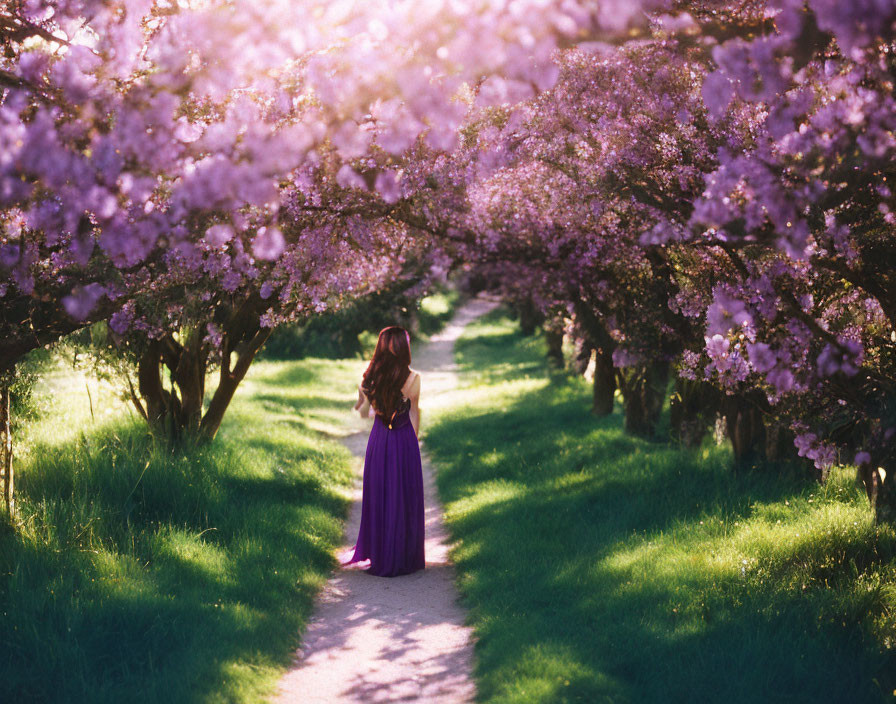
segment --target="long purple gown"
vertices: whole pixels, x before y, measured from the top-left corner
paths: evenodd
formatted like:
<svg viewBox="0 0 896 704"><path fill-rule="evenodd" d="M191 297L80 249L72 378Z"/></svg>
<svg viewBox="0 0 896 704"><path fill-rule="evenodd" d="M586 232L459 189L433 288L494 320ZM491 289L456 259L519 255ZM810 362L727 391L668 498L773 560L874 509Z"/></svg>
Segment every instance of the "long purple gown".
<svg viewBox="0 0 896 704"><path fill-rule="evenodd" d="M359 535L349 564L369 559L371 564L366 571L377 576L390 577L411 573L424 568L424 512L422 466L418 440L410 419L410 402L404 398L391 423L376 415L366 449L363 479L362 512Z"/></svg>

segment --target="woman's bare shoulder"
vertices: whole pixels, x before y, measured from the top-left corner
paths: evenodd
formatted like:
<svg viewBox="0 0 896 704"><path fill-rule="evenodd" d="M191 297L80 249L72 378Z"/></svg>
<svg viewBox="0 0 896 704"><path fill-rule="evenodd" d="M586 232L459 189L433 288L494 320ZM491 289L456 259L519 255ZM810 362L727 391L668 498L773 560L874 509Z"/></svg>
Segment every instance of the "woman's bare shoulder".
<svg viewBox="0 0 896 704"><path fill-rule="evenodd" d="M410 369L410 373L402 388L403 395L407 398L407 393L410 393L415 387L419 389L421 376L418 370Z"/></svg>

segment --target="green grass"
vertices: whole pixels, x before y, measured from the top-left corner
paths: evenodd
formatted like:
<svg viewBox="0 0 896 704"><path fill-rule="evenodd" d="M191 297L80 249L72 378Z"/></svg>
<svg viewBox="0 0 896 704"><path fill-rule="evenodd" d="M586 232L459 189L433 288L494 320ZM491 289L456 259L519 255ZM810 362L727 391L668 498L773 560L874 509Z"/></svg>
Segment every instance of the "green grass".
<svg viewBox="0 0 896 704"><path fill-rule="evenodd" d="M19 449L19 529L0 529L0 702L258 702L271 692L279 675L290 662L317 593L334 563L331 550L340 543L348 501L345 490L351 484L350 455L335 436L347 432L361 362L307 361L256 364L238 393L219 436L210 446L174 451L152 441L142 424L130 418L111 388L64 369L44 378L41 393L50 401L42 419L28 429ZM92 414L84 387L91 386Z"/></svg>
<svg viewBox="0 0 896 704"><path fill-rule="evenodd" d="M585 381L547 370L541 340L521 338L500 310L469 328L457 347L466 385L451 395L436 412L425 439L436 465L462 591L477 638L475 674L482 702L892 702L896 680L896 531L873 525L866 500L846 470L837 472L824 487L794 476L760 472L735 476L728 470L729 449L709 444L692 453L624 435L619 414L599 420L589 414L590 390Z"/></svg>
<svg viewBox="0 0 896 704"><path fill-rule="evenodd" d="M419 334L426 338L440 331L453 316L463 299L457 288L452 288L435 292L420 299L418 313Z"/></svg>

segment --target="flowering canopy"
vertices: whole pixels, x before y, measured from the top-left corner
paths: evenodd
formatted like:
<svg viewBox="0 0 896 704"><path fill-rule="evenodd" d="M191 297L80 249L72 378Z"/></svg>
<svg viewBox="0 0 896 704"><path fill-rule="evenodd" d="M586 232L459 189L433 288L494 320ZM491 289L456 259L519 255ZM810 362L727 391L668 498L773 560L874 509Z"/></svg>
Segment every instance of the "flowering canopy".
<svg viewBox="0 0 896 704"><path fill-rule="evenodd" d="M548 311L564 310L620 368L672 362L684 378L708 381L793 427L799 452L825 471L838 457L872 468L896 462L894 327L896 323L893 168L896 145L893 44L896 0L738 0L556 0L389 2L250 0L15 0L0 15L0 224L0 297L3 301L0 365L88 320L108 318L116 334L137 330L157 336L185 321L203 321L209 341L218 338L221 305L236 299L260 301L256 315L264 326L330 306L401 275L408 261L425 261L436 272L458 260L488 262L504 273L505 288L529 292Z"/></svg>
<svg viewBox="0 0 896 704"><path fill-rule="evenodd" d="M557 73L550 56L559 43L638 22L637 3L517 2L456 3L199 0L174 3L167 0L12 0L0 15L4 53L0 61L0 222L0 295L6 300L4 366L24 351L91 317L104 317L150 286L156 297L174 282L164 282L170 268L212 279L228 293L264 279L267 263L276 262L282 282L284 267L308 268L282 219L283 207L298 189L307 202L321 204L315 179L334 179L320 164L326 159L340 188L370 189L387 206L405 195L400 169L389 166L422 138L429 150L451 150L466 109L464 94L482 82L479 100L525 99L552 83ZM339 260L352 278L366 265ZM126 309L115 320L120 330L134 315ZM295 188L282 190L283 181L294 181Z"/></svg>

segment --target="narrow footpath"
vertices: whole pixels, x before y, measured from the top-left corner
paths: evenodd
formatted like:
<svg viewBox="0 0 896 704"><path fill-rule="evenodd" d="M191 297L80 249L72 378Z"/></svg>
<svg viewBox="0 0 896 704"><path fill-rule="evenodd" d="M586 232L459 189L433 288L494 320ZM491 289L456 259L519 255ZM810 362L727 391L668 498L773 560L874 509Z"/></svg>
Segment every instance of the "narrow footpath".
<svg viewBox="0 0 896 704"><path fill-rule="evenodd" d="M472 632L464 625L465 613L457 602L454 569L448 558L448 539L436 490L432 467L424 446L423 467L426 514L426 569L411 575L392 578L374 577L358 569L337 568L322 591L293 667L282 679L274 701L280 704L352 702L470 702L476 693L472 677ZM412 367L422 372L421 423L424 429L427 421L426 409L436 396L457 387L458 379L454 356L454 344L466 325L495 307L496 303L476 298L460 308L446 328L421 349L413 349ZM361 511L361 481L368 430L346 437L345 442L356 456L357 476L354 499L340 555L352 547L358 533Z"/></svg>

